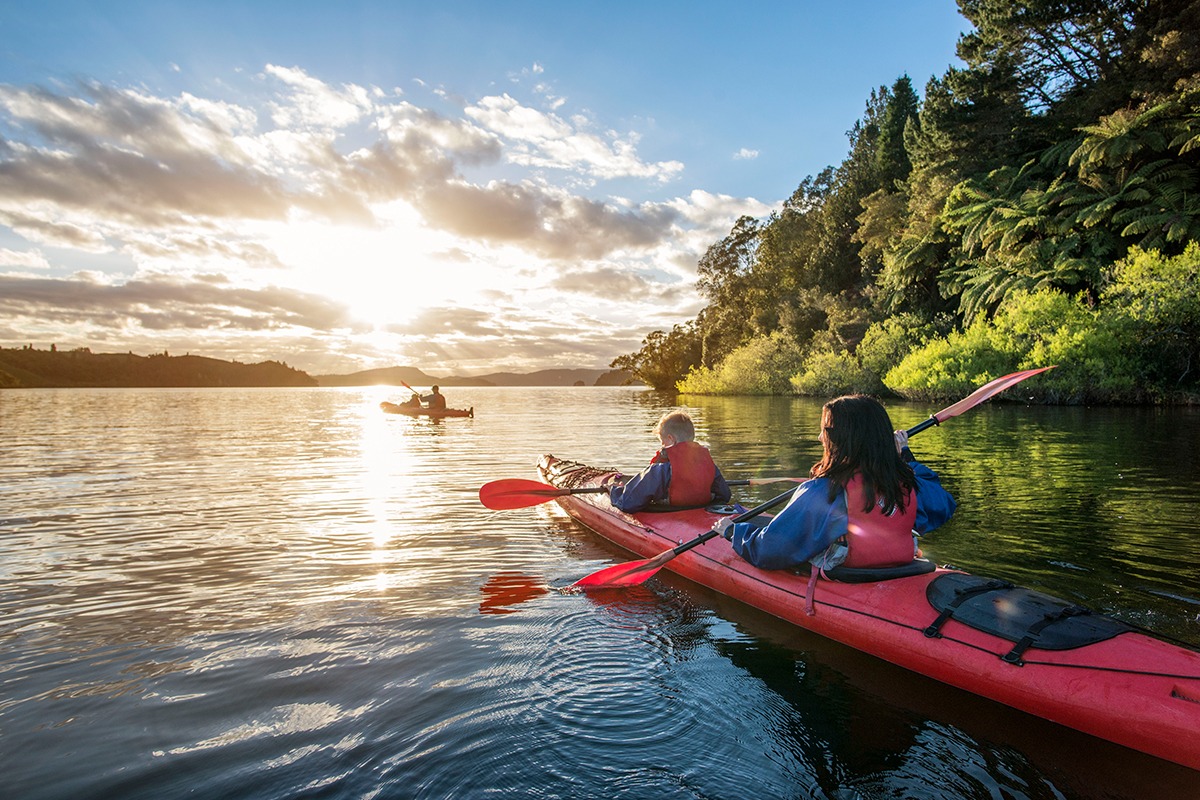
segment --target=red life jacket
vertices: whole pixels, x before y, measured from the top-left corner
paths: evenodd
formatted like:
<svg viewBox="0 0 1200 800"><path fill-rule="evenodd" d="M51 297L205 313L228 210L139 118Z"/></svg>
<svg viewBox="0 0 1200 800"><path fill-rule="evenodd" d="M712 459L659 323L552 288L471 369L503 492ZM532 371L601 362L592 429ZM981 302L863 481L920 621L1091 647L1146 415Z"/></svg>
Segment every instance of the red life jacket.
<svg viewBox="0 0 1200 800"><path fill-rule="evenodd" d="M912 531L916 516L916 497L914 491L910 491L906 499L904 511L894 510L890 516L884 514L878 503L867 513L862 510L865 502L861 475L855 475L846 486L846 494L849 522L846 538L848 551L844 565L848 567L863 568L898 566L912 562L914 555Z"/></svg>
<svg viewBox="0 0 1200 800"><path fill-rule="evenodd" d="M661 462L666 460L671 466L671 476L668 488L668 502L673 506L695 506L708 504L712 499L712 485L716 476L716 466L708 449L694 442L680 442L658 452L653 460Z"/></svg>

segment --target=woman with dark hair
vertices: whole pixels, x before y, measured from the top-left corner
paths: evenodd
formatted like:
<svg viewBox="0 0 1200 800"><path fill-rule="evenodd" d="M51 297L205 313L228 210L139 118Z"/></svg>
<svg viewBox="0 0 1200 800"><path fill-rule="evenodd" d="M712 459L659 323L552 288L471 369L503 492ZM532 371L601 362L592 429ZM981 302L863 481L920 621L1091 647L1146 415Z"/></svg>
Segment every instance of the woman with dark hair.
<svg viewBox="0 0 1200 800"><path fill-rule="evenodd" d="M798 488L786 507L765 526L722 520L715 528L731 541L735 552L751 563L764 569L831 568L841 565L858 568L895 567L911 562L917 552L915 536L931 531L948 520L957 506L953 498L941 485L935 473L912 458L905 431L893 431L889 415L879 402L867 396L853 395L834 399L823 406L819 439L824 447L822 459L810 469L811 478Z"/></svg>

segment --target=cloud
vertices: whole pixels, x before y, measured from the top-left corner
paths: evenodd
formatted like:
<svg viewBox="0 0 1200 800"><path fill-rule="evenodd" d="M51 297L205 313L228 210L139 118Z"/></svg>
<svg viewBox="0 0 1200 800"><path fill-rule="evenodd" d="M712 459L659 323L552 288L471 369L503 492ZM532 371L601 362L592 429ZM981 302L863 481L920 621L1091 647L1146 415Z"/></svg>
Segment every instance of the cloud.
<svg viewBox="0 0 1200 800"><path fill-rule="evenodd" d="M514 163L572 170L596 178L632 177L666 181L683 167L677 162L644 163L636 157L635 139L603 138L579 132L561 118L522 106L509 96L485 98L465 113L483 125L443 117L402 101L376 107L369 90L351 85L336 91L295 68L268 66L265 73L280 80L290 91L270 104L275 129L258 130L259 118L252 110L187 94L171 101L91 83L79 84L78 95L0 86L0 105L14 123L31 126L39 136L13 148L0 163L0 176L7 187L0 199L0 220L40 241L103 249L127 229L169 229L182 220L283 220L296 210L338 221L372 224L371 203L401 199L432 207L431 222L458 234L529 245L549 257L596 257L609 249L636 246L668 233L672 210L662 207L621 208L597 200L551 192L533 182L468 183L459 168L493 164L504 158ZM367 145L343 154L330 130L354 124L369 115L380 137Z"/></svg>
<svg viewBox="0 0 1200 800"><path fill-rule="evenodd" d="M16 267L30 269L45 269L50 266L44 255L39 251L16 251L8 249L0 248L0 267Z"/></svg>
<svg viewBox="0 0 1200 800"><path fill-rule="evenodd" d="M636 270L613 267L602 267L588 270L573 270L558 277L550 283L553 288L561 291L594 296L605 301L613 296L637 297L643 302L667 305L673 302L679 286L650 279Z"/></svg>
<svg viewBox="0 0 1200 800"><path fill-rule="evenodd" d="M105 328L120 328L134 322L150 330L179 329L189 330L228 329L260 330L284 327L298 327L322 330L355 327L347 307L326 298L280 287L249 288L226 285L219 277L207 276L203 280L181 281L163 275L113 284L92 273L80 273L66 278L42 278L0 275L0 317L33 317L73 326L85 324Z"/></svg>
<svg viewBox="0 0 1200 800"><path fill-rule="evenodd" d="M420 363L450 365L443 373L456 369L466 371L533 370L540 364L586 364L606 366L618 354L636 349L647 332L637 325L614 325L597 317L584 316L573 321L581 324L566 325L560 317L503 304L485 312L474 309L444 307L428 309L410 323L393 327L394 333L415 338L406 345L406 354L418 357Z"/></svg>
<svg viewBox="0 0 1200 800"><path fill-rule="evenodd" d="M99 253L108 252L113 249L101 231L70 222L59 221L43 215L29 214L17 209L6 209L0 204L0 223L6 226L26 240L35 243L77 250L86 253Z"/></svg>
<svg viewBox="0 0 1200 800"><path fill-rule="evenodd" d="M338 89L310 76L302 69L267 65L264 71L265 75L277 79L291 90L282 101L269 103L274 123L281 128L342 128L354 123L371 110L370 92L366 88L352 84L346 84Z"/></svg>
<svg viewBox="0 0 1200 800"><path fill-rule="evenodd" d="M593 178L610 179L623 177L644 178L666 184L683 170L683 163L676 161L645 163L636 154L637 135L630 135L624 138L611 131L602 136L579 130L571 123L554 114L548 114L524 105L505 94L483 98L475 105L466 109L466 115L485 128L516 144L505 156L513 163L528 166L575 171Z"/></svg>
<svg viewBox="0 0 1200 800"><path fill-rule="evenodd" d="M559 114L566 99L552 95L540 64L525 69L537 107L506 92L435 110L374 86L326 83L299 67L267 64L234 101L184 92L172 97L88 80L50 86L0 87L0 229L41 249L0 249L0 336L23 342L33 333L83 345L110 340L122 351L140 343L207 351L287 359L307 369L298 352L313 365L426 353L465 367L570 365L585 359L607 360L639 344L650 326L699 308L692 281L698 257L743 214L764 215L770 208L759 201L691 190L674 197L640 200L590 191L605 181L620 181L623 188L660 187L683 176L681 161L643 159L638 133L605 130L583 114ZM409 285L389 270L398 262L406 268L472 278L403 325L372 329L353 319L357 301ZM379 253L347 245L380 241ZM450 298L479 303L475 308L450 306ZM337 229L323 243L305 235ZM81 272L99 265L112 274ZM327 260L310 264L313 251Z"/></svg>
<svg viewBox="0 0 1200 800"><path fill-rule="evenodd" d="M389 326L390 331L406 335L419 335L437 338L448 336L459 338L464 337L478 339L498 335L502 330L500 324L500 315L494 311L457 307L436 307L422 310L416 317L406 323Z"/></svg>
<svg viewBox="0 0 1200 800"><path fill-rule="evenodd" d="M29 219L39 213L46 222L87 227L160 226L176 223L182 214L200 218L281 218L289 207L288 192L280 180L257 167L229 131L222 131L210 117L193 117L178 106L131 91L119 91L92 83L80 86L80 96L70 97L43 89L22 90L0 85L0 106L14 124L30 127L37 134L12 149L0 163L0 212Z"/></svg>
<svg viewBox="0 0 1200 800"><path fill-rule="evenodd" d="M735 160L751 160L756 159L759 155L759 151L757 150L745 148L741 148L733 156Z"/></svg>
<svg viewBox="0 0 1200 800"><path fill-rule="evenodd" d="M630 210L534 186L495 182L482 187L457 181L430 188L422 197L422 206L430 221L461 236L517 245L549 259L599 259L617 250L648 248L670 234L672 224L680 217L671 206L652 204Z"/></svg>

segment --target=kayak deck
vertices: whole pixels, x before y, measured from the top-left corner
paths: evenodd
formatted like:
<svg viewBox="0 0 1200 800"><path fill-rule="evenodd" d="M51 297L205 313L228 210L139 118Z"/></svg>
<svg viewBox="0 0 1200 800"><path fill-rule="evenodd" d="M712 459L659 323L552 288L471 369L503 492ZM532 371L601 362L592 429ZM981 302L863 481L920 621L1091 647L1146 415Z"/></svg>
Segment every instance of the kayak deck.
<svg viewBox="0 0 1200 800"><path fill-rule="evenodd" d="M739 557L724 538L716 537L669 560L665 569L811 631L929 677L1090 734L1200 770L1200 652L1124 627L1099 641L1061 649L1040 648L1038 635L1014 657L1017 641L972 626L949 614L934 631L927 630L944 614L929 601L929 586L945 576L966 576L962 571L940 568L922 575L864 583L845 583L821 579L812 586L812 615L805 611L809 590L809 575L758 569ZM556 499L568 514L608 540L642 557L652 557L708 531L721 516L706 509L626 515L613 507L604 494L572 494ZM545 456L538 465L540 479L561 489L593 486L617 472ZM1012 595L998 593L990 601L1003 614Z"/></svg>

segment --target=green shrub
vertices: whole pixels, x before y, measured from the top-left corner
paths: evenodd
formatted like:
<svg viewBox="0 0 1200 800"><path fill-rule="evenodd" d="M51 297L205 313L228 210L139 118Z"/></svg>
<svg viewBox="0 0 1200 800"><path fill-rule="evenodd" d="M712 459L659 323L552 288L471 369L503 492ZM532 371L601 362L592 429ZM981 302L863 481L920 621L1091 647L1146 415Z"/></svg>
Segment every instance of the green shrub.
<svg viewBox="0 0 1200 800"><path fill-rule="evenodd" d="M1173 395L1200 390L1200 245L1192 241L1181 255L1169 259L1157 251L1131 250L1128 256L1115 264L1102 294L1104 314L1123 319L1132 358L1137 362L1140 376L1147 388L1157 396L1169 399Z"/></svg>
<svg viewBox="0 0 1200 800"><path fill-rule="evenodd" d="M706 367L701 365L692 368L684 379L677 382L676 386L677 392L696 394L721 394L734 393L726 391L717 369Z"/></svg>
<svg viewBox="0 0 1200 800"><path fill-rule="evenodd" d="M871 371L882 378L888 371L900 363L907 354L938 334L938 326L912 313L903 313L871 325L856 348L855 354L864 368Z"/></svg>
<svg viewBox="0 0 1200 800"><path fill-rule="evenodd" d="M956 331L943 338L934 339L912 352L884 376L883 382L892 391L910 400L936 401L968 393L983 383L1013 370L1014 356L993 336L994 331L986 321L979 320L964 331Z"/></svg>
<svg viewBox="0 0 1200 800"><path fill-rule="evenodd" d="M966 329L932 341L909 355L885 376L887 387L907 398L932 401L953 398L1007 372L1054 364L1059 368L1020 388L1021 395L1048 402L1071 403L1135 403L1157 395L1144 379L1146 353L1141 352L1132 320L1121 311L1096 311L1059 292L1050 289L1015 294L992 321L978 321Z"/></svg>
<svg viewBox="0 0 1200 800"><path fill-rule="evenodd" d="M878 394L884 387L876 373L863 367L856 357L844 352L825 351L813 354L805 361L803 370L790 378L790 383L797 394L819 397L833 397L845 394L858 393Z"/></svg>
<svg viewBox="0 0 1200 800"><path fill-rule="evenodd" d="M776 332L767 336L757 338L731 352L720 364L713 368L698 367L693 369L685 378L676 384L680 393L763 395L791 393L789 377L800 369L805 353L803 347L793 338L781 332Z"/></svg>

